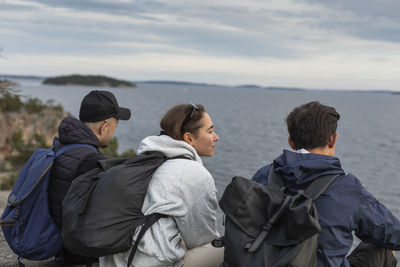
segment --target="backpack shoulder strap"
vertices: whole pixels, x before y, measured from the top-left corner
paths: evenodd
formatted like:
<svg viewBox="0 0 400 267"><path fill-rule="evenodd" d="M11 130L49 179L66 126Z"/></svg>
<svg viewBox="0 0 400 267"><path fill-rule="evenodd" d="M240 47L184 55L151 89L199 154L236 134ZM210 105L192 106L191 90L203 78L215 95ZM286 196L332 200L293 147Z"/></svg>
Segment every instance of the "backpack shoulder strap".
<svg viewBox="0 0 400 267"><path fill-rule="evenodd" d="M163 152L157 151L147 151L139 155L155 155L161 158L164 158L164 161L174 159L185 159L190 160L192 159L187 156L182 155L171 157L167 157Z"/></svg>
<svg viewBox="0 0 400 267"><path fill-rule="evenodd" d="M279 174L274 171L274 168L272 163L270 166L268 177L268 187L269 187L274 190L279 191L283 186L283 180Z"/></svg>
<svg viewBox="0 0 400 267"><path fill-rule="evenodd" d="M305 189L304 193L308 196L314 200L318 198L328 187L338 176L342 175L341 173L339 174L331 174L323 175L318 177Z"/></svg>
<svg viewBox="0 0 400 267"><path fill-rule="evenodd" d="M190 158L182 155L178 156L172 157L171 158L167 158L167 160L177 159L181 159L192 160Z"/></svg>
<svg viewBox="0 0 400 267"><path fill-rule="evenodd" d="M166 217L168 216L162 214L156 213L155 213L147 216L146 217L146 221L144 225L142 227L131 250L129 254L127 266L130 266L132 262L138 246L140 241L142 238L145 232L156 222L161 218Z"/></svg>
<svg viewBox="0 0 400 267"><path fill-rule="evenodd" d="M339 174L331 174L323 175L318 177L305 189L304 193L308 196L314 200L318 198L338 176L342 175L341 173ZM272 163L271 165L268 177L268 186L271 186L273 190L279 190L282 186L283 188L283 180L279 174L275 172Z"/></svg>

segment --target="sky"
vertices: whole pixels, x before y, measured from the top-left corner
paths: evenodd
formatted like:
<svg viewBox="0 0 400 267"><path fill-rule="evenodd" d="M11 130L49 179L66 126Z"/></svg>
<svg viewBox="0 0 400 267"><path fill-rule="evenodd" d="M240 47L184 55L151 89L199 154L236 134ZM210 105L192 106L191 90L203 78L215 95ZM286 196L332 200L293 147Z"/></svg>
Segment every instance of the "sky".
<svg viewBox="0 0 400 267"><path fill-rule="evenodd" d="M275 86L319 89L400 90L400 0L216 0L212 1L174 0L134 0L0 0L0 74L49 76L75 74L99 74L132 81L161 80L197 82L225 85L255 84L261 86Z"/></svg>

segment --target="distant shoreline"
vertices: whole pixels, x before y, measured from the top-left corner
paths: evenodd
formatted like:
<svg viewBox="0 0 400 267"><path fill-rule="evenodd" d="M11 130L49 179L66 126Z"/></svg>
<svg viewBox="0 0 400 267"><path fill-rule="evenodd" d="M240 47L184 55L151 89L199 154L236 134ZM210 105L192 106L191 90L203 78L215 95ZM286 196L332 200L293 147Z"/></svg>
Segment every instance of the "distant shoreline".
<svg viewBox="0 0 400 267"><path fill-rule="evenodd" d="M165 80L147 80L143 81L128 81L136 85L141 84L156 84L161 85L184 86L194 86L217 87L239 88L244 89L262 89L266 90L299 91L323 91L330 92L353 93L366 93L383 94L387 94L400 95L400 91L386 90L373 90L351 89L348 90L344 89L312 89L296 87L274 86L261 86L253 84L239 85L236 86L232 85L210 84L206 83L201 83L181 81ZM37 76L31 75L14 75L0 74L0 79L27 79L44 80L48 78L46 77ZM67 85L76 85L74 84L64 84Z"/></svg>

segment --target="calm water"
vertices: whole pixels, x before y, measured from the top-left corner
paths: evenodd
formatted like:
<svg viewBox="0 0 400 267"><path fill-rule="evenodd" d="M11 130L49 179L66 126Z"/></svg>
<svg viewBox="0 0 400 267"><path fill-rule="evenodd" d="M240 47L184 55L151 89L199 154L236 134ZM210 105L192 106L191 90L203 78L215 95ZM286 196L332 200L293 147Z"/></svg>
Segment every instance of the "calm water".
<svg viewBox="0 0 400 267"><path fill-rule="evenodd" d="M110 89L117 97L121 105L133 109L133 116L129 122L121 121L116 132L119 142L121 152L130 148L137 149L141 139L149 135L159 134L158 122L166 110L176 104L190 102L203 104L214 121L216 131L220 137L214 158L204 158L204 164L214 177L220 195L233 176L238 175L250 178L261 167L270 162L281 153L283 149L289 149L284 119L294 107L310 101L317 100L324 104L334 106L341 115L338 128L339 138L335 155L341 159L343 169L357 176L365 187L394 212L400 218L400 95L368 93L352 93L316 91L277 91L261 89L243 89L239 88L153 85L148 84L132 89ZM44 99L53 99L74 116L78 116L80 100L93 88L73 86L43 86L36 80L19 80L23 94Z"/></svg>

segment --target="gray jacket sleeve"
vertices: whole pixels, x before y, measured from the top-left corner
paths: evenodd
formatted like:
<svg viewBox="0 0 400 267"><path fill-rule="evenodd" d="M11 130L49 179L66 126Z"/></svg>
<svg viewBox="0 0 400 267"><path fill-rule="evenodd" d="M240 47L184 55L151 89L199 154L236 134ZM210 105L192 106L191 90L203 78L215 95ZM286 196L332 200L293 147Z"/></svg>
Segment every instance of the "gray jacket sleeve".
<svg viewBox="0 0 400 267"><path fill-rule="evenodd" d="M214 181L211 175L202 165L197 162L179 159L168 161L158 168L150 183L143 207L144 214L159 213L169 215L171 220L175 221L176 230L182 238L187 249L190 249L210 242L219 236L217 229L217 219L216 214L218 206ZM163 220L163 236L168 239L175 238L176 232L171 228L166 226L168 220Z"/></svg>
<svg viewBox="0 0 400 267"><path fill-rule="evenodd" d="M217 220L216 213L218 206L217 202L216 191L212 191L208 193L195 200L192 206L188 208L188 213L184 216L176 218L176 222L181 234L187 249L191 249L211 242L213 240L219 237L217 229Z"/></svg>

